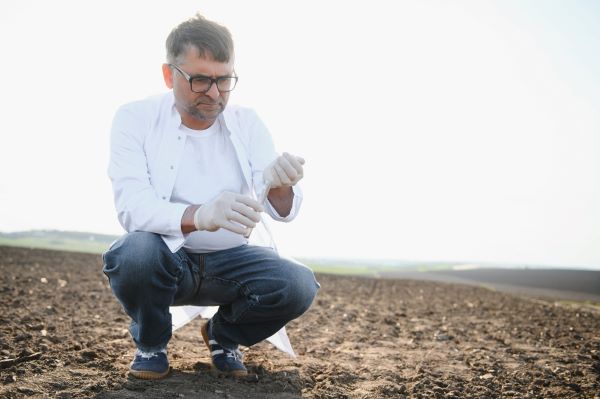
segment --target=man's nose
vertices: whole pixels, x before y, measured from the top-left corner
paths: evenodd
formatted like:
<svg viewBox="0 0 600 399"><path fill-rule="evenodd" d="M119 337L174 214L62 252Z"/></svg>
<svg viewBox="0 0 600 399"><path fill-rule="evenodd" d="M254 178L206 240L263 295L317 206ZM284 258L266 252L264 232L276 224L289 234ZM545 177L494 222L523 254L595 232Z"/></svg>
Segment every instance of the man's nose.
<svg viewBox="0 0 600 399"><path fill-rule="evenodd" d="M219 98L220 94L219 90L218 90L216 82L212 82L212 83L209 89L205 94L211 98L211 99L215 100Z"/></svg>

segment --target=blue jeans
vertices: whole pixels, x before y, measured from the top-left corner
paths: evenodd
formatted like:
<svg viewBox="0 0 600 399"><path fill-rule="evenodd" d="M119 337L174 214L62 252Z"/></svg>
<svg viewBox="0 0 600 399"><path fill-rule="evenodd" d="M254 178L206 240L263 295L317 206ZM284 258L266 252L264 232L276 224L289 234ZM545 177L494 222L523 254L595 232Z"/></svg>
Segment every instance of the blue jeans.
<svg viewBox="0 0 600 399"><path fill-rule="evenodd" d="M205 254L191 254L181 249L173 254L158 234L136 231L123 236L103 254L103 272L108 276L112 290L131 319L130 332L138 348L143 351L152 352L166 347L171 337L172 328L170 306L186 305L219 306L219 310L212 318L212 334L221 345L234 349L238 344L250 346L268 338L288 323L308 310L320 286L311 270L302 264L282 258L271 248L247 245Z"/></svg>

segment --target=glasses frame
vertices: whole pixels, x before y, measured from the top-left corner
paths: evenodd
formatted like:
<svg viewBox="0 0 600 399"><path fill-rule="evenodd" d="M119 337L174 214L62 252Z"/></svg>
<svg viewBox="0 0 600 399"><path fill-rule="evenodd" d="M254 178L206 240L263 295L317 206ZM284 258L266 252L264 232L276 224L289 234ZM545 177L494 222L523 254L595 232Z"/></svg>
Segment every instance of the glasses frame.
<svg viewBox="0 0 600 399"><path fill-rule="evenodd" d="M216 84L217 90L221 93L230 92L236 87L238 79L238 75L235 75L235 70L233 76L223 76L215 78L203 75L196 75L192 76L187 73L181 69L177 65L171 64L167 64L171 67L177 70L186 79L187 79L190 86L190 90L195 93L200 93L204 94L208 92L212 88L213 84ZM210 84L206 90L202 91L197 91L193 90L192 85L193 80L198 78L210 80ZM234 79L232 88L228 90L223 90L219 89L218 82L223 79Z"/></svg>

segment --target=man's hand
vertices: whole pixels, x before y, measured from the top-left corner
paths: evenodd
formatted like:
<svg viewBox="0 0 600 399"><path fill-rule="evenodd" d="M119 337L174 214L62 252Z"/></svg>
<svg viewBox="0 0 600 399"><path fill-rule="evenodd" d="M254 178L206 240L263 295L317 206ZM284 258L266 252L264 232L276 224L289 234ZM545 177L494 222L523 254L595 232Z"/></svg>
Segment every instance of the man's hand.
<svg viewBox="0 0 600 399"><path fill-rule="evenodd" d="M269 183L271 188L290 187L298 183L303 177L303 165L306 161L302 158L285 152L280 156L263 171L263 177L264 181Z"/></svg>
<svg viewBox="0 0 600 399"><path fill-rule="evenodd" d="M238 234L247 234L260 220L259 212L264 212L264 207L255 200L249 197L230 192L223 192L210 202L201 206L195 211L194 218L194 224L197 230L214 231L223 228Z"/></svg>

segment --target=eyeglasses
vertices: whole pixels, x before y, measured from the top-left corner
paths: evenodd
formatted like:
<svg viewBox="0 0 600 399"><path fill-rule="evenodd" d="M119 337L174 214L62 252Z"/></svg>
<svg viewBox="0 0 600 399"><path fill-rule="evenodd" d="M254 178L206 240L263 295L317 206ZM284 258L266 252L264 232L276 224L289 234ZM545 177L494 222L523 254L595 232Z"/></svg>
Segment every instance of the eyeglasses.
<svg viewBox="0 0 600 399"><path fill-rule="evenodd" d="M168 65L173 68L174 68L181 73L183 77L189 81L191 91L197 93L205 93L209 91L214 83L215 83L219 92L230 92L235 88L238 78L237 76L225 76L213 78L207 76L199 75L191 76L172 63Z"/></svg>

